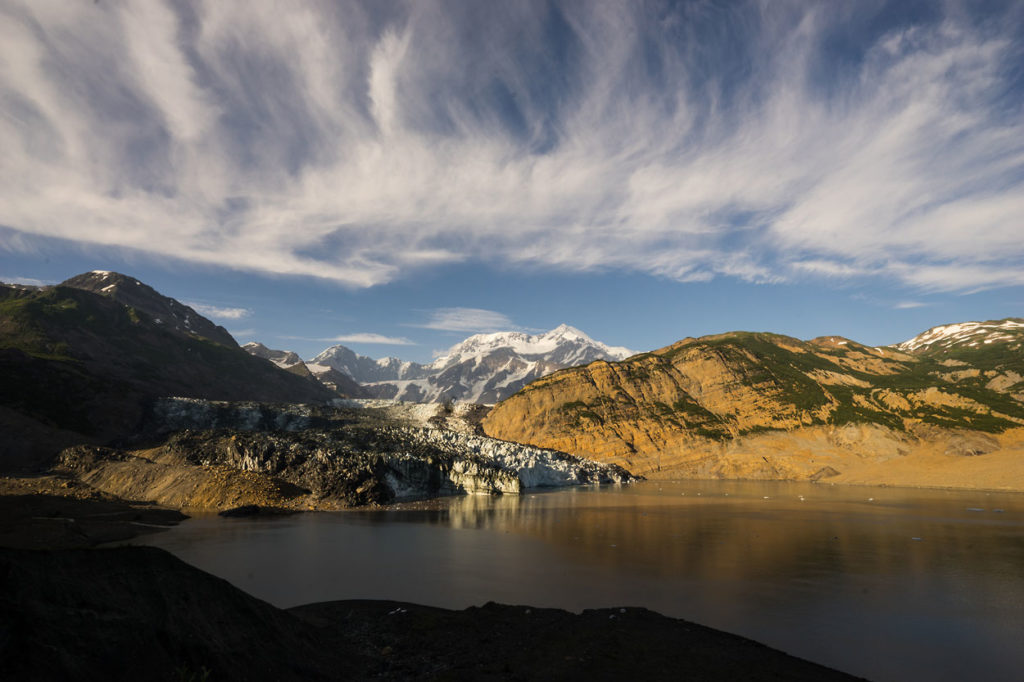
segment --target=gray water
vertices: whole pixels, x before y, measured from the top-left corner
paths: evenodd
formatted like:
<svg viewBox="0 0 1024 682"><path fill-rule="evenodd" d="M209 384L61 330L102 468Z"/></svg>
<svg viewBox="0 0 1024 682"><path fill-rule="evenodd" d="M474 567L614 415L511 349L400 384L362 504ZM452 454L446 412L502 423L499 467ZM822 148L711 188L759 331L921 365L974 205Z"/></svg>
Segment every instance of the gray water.
<svg viewBox="0 0 1024 682"><path fill-rule="evenodd" d="M646 482L621 488L576 489L516 496L448 498L381 511L305 514L267 520L200 517L145 540L280 607L338 599L391 599L458 609L491 601L578 610L595 607L640 606L751 638L789 653L874 680L1024 680L1024 495L774 483L700 482Z"/></svg>

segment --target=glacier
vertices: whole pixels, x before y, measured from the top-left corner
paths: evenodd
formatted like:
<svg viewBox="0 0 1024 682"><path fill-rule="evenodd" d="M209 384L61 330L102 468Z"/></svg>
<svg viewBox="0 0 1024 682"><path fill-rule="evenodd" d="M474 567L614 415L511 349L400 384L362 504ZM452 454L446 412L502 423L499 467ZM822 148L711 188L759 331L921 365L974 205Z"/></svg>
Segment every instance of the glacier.
<svg viewBox="0 0 1024 682"><path fill-rule="evenodd" d="M601 484L623 484L637 479L617 465L604 464L559 451L482 436L471 416L478 415L481 406L467 403L441 404L413 404L394 401L338 399L331 406L214 401L174 397L157 400L151 410L149 429L156 434L237 433L265 434L257 438L231 438L226 447L207 447L201 465L223 464L245 471L298 476L293 482L306 487L345 474L347 460L358 468L373 467L395 501L454 494L517 494L529 489ZM363 428L364 440L352 439L352 427ZM198 438L197 442L215 443L216 439Z"/></svg>

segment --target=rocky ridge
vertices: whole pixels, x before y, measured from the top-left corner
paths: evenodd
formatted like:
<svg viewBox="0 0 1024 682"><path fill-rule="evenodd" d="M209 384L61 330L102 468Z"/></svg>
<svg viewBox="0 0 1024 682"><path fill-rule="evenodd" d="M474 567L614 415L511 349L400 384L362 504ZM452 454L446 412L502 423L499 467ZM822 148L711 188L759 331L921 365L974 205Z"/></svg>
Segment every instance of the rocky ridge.
<svg viewBox="0 0 1024 682"><path fill-rule="evenodd" d="M241 350L220 328L174 300L163 297L137 281L114 273L89 273L68 280L69 284L33 289L0 285L0 428L6 436L0 440L0 471L40 470L61 448L80 443L111 444L133 436L150 401L163 396L174 395L213 399L315 402L335 399L337 394L312 381L290 374Z"/></svg>
<svg viewBox="0 0 1024 682"><path fill-rule="evenodd" d="M334 345L318 354L307 363L315 374L320 374L330 369L337 371L362 384L423 378L431 374L431 366L403 360L393 357L387 357L376 360L356 353L343 345Z"/></svg>
<svg viewBox="0 0 1024 682"><path fill-rule="evenodd" d="M548 447L619 464L644 475L882 482L891 471L902 484L914 484L913 461L926 485L975 485L1024 489L1024 359L1018 338L991 337L991 343L959 344L945 350L932 345L875 348L836 336L805 341L773 334L739 332L679 341L665 348L615 363L600 361L543 377L495 407L482 422L488 435ZM982 478L970 475L970 470L1002 462ZM1013 325L995 327L1002 336Z"/></svg>
<svg viewBox="0 0 1024 682"><path fill-rule="evenodd" d="M256 357L268 360L281 369L319 383L343 397L356 398L362 398L367 397L366 392L359 384L348 375L330 367L317 367L317 374L313 373L304 361L294 351L271 349L258 342L251 342L243 345L242 349Z"/></svg>
<svg viewBox="0 0 1024 682"><path fill-rule="evenodd" d="M291 370L295 373L302 375L308 375L309 371L305 364L297 354L291 351L271 349L260 343L256 342L251 342L242 345L243 350L257 357L269 360L274 364L282 369Z"/></svg>
<svg viewBox="0 0 1024 682"><path fill-rule="evenodd" d="M205 318L190 307L172 298L164 296L152 288L136 279L116 272L98 270L78 275L63 282L60 286L71 287L103 295L150 317L153 323L180 336L204 339L232 348L237 348L238 344L227 330Z"/></svg>
<svg viewBox="0 0 1024 682"><path fill-rule="evenodd" d="M974 348L995 343L1008 344L1014 350L1020 351L1024 342L1024 319L1016 318L1009 318L1004 320L981 322L968 322L937 326L895 346L898 350L914 353L945 353L958 348Z"/></svg>

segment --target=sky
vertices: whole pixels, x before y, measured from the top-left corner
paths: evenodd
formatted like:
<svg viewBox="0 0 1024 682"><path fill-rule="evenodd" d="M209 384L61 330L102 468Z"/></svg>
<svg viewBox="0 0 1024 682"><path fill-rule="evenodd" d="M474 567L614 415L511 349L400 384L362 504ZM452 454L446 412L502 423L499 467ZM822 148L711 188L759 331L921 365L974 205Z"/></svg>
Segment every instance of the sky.
<svg viewBox="0 0 1024 682"><path fill-rule="evenodd" d="M1024 315L1024 4L1018 1L652 2L490 2L443 0L345 2L0 0L0 281L51 284L92 269L123 271L192 306L245 342L255 340L308 357L337 342L374 358L389 355L425 362L470 334L505 330L544 331L565 322L608 344L649 351L686 337L736 330L771 331L803 338L837 334L875 345L900 342L936 324Z"/></svg>

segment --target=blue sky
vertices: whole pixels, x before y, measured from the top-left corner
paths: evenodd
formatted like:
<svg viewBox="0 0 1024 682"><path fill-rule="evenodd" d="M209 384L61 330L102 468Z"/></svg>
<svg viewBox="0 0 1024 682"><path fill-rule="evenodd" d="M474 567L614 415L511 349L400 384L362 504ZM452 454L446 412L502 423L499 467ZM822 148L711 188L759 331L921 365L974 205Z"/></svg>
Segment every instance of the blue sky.
<svg viewBox="0 0 1024 682"><path fill-rule="evenodd" d="M646 351L685 337L737 329L770 330L805 338L836 333L874 344L895 343L938 323L1024 315L1024 4L1017 2L426 2L64 2L0 0L0 279L53 282L92 268L124 271L193 306L237 335L309 356L336 341L369 355L421 360L476 331L549 329L565 321L608 343Z"/></svg>

